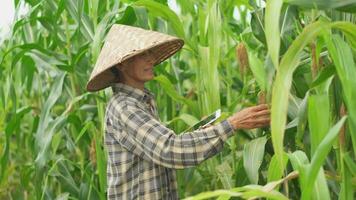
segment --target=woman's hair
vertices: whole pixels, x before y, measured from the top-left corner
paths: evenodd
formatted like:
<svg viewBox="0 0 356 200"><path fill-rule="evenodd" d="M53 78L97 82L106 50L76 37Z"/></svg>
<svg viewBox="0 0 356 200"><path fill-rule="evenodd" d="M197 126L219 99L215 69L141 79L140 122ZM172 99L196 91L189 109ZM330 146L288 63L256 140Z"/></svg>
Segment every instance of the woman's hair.
<svg viewBox="0 0 356 200"><path fill-rule="evenodd" d="M130 60L127 60L123 63L116 64L116 65L110 68L111 73L113 73L115 77L115 81L117 82L121 80L122 78L122 74L120 69L118 68L125 67L131 64L133 59L128 59Z"/></svg>
<svg viewBox="0 0 356 200"><path fill-rule="evenodd" d="M118 66L114 66L110 68L111 71L114 75L116 80L119 80L120 76L120 70L116 67Z"/></svg>
<svg viewBox="0 0 356 200"><path fill-rule="evenodd" d="M116 65L110 68L111 73L113 73L115 77L115 81L120 81L122 78L122 73L119 71L122 71L118 68L124 67L128 67L133 63L136 58L137 60L137 57L135 56L133 57L132 57L128 59L123 63L116 64Z"/></svg>

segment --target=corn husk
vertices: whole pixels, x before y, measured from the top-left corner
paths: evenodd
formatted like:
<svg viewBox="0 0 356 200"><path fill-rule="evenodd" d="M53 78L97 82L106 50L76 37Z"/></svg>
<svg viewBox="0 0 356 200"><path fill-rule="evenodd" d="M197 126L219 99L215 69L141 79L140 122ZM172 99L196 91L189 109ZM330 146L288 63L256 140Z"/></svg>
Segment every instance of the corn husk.
<svg viewBox="0 0 356 200"><path fill-rule="evenodd" d="M247 70L248 72L249 66L248 55L247 50L244 43L242 42L236 46L236 56L239 66L239 71L242 78L246 76Z"/></svg>
<svg viewBox="0 0 356 200"><path fill-rule="evenodd" d="M258 94L258 104L265 104L266 102L266 92L262 91L261 90Z"/></svg>
<svg viewBox="0 0 356 200"><path fill-rule="evenodd" d="M316 46L315 43L312 43L311 46L312 61L311 68L312 76L313 80L317 75L318 71L318 66L319 62L317 60L316 50Z"/></svg>

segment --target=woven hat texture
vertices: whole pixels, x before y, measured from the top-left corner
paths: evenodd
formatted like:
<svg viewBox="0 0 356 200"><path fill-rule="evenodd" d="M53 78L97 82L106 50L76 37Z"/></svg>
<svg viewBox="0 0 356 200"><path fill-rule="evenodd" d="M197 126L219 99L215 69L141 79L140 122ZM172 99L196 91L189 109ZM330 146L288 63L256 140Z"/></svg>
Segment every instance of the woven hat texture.
<svg viewBox="0 0 356 200"><path fill-rule="evenodd" d="M185 43L182 39L169 35L154 31L126 25L114 24L109 31L106 37L105 42L102 48L87 84L87 91L97 91L105 88L117 81L117 78L112 71L111 68L119 64L123 64L130 59L136 56L140 56L148 50L155 60L154 65L156 65L162 62L180 50Z"/></svg>

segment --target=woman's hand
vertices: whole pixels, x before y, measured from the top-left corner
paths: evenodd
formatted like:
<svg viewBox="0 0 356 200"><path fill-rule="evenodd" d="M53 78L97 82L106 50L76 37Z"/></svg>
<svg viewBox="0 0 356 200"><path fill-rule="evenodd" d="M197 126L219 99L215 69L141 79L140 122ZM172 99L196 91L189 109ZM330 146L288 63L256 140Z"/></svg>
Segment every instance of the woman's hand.
<svg viewBox="0 0 356 200"><path fill-rule="evenodd" d="M235 130L238 129L251 129L264 127L269 125L270 121L270 112L267 104L261 104L261 105L249 107L235 113L235 114L228 118L228 120L234 128Z"/></svg>

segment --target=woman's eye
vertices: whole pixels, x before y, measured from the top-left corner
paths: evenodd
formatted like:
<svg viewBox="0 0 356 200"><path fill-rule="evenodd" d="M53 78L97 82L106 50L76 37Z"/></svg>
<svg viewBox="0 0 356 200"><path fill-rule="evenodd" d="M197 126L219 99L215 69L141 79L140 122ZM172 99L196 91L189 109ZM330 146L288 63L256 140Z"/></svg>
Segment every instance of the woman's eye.
<svg viewBox="0 0 356 200"><path fill-rule="evenodd" d="M146 61L151 63L152 61L153 63L153 58L149 57L148 58L147 56Z"/></svg>

